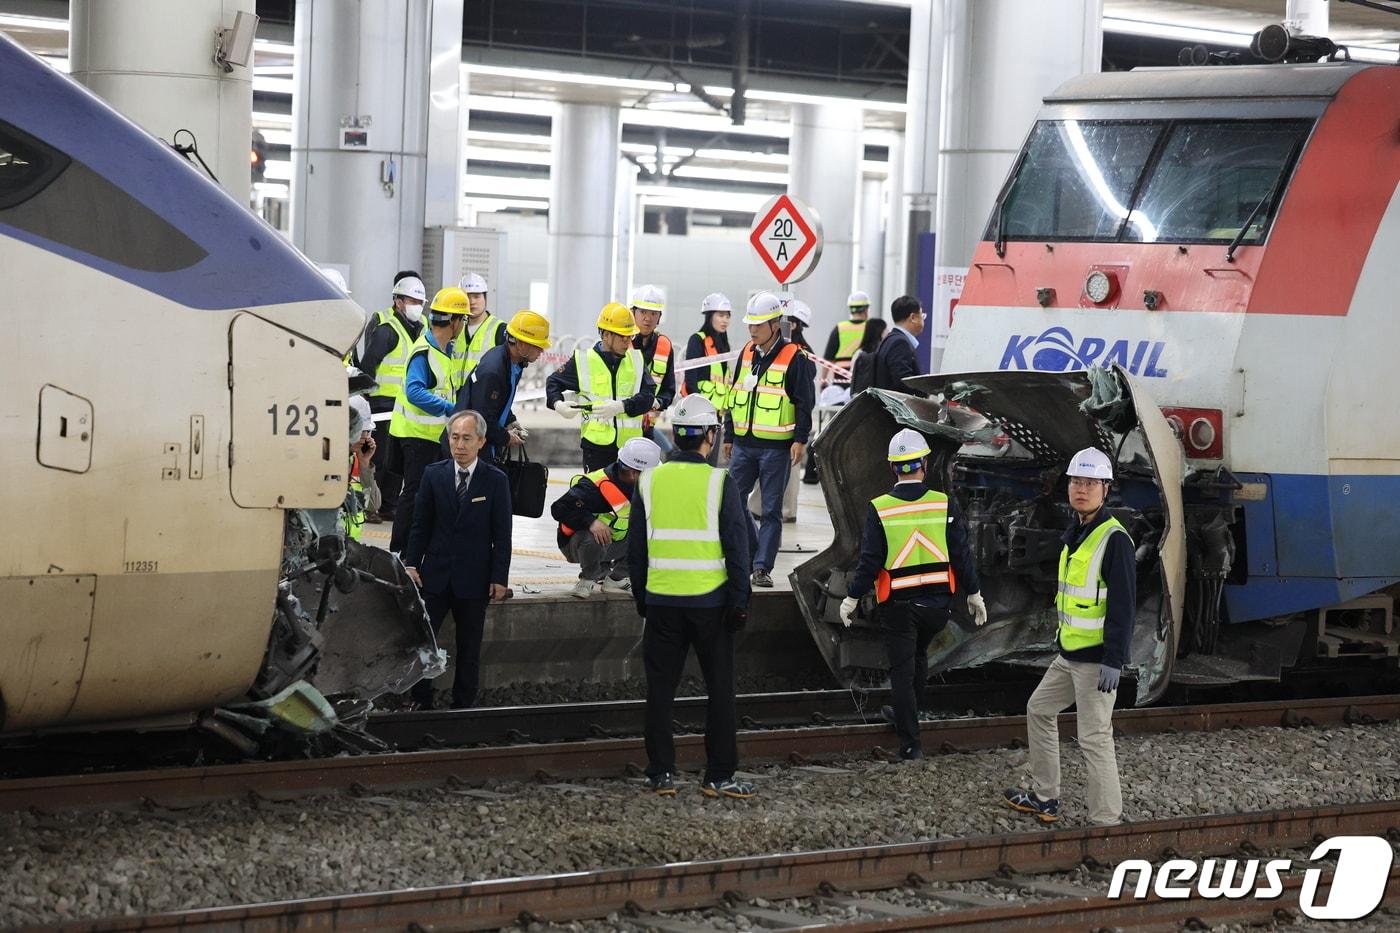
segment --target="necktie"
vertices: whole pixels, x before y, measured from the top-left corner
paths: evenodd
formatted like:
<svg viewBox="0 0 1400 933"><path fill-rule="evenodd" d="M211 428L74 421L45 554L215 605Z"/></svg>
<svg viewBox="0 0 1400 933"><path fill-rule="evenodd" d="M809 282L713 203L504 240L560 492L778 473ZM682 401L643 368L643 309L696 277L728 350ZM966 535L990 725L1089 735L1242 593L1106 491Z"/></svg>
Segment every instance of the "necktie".
<svg viewBox="0 0 1400 933"><path fill-rule="evenodd" d="M459 504L465 502L470 473L467 471L458 470L458 474L457 495L459 500Z"/></svg>

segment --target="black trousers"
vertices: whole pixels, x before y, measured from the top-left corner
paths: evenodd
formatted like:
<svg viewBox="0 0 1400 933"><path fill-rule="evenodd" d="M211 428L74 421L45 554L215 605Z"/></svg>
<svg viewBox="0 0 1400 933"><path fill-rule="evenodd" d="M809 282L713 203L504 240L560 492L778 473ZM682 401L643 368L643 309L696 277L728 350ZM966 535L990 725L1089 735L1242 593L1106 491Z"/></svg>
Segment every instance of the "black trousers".
<svg viewBox="0 0 1400 933"><path fill-rule="evenodd" d="M376 444L376 451L373 460L376 481L381 497L380 513L386 517L395 514L402 486L402 475L392 469L390 451L391 439L388 420L376 423L373 436Z"/></svg>
<svg viewBox="0 0 1400 933"><path fill-rule="evenodd" d="M583 469L585 473L606 467L616 461L619 448L615 445L605 446L585 442L581 442Z"/></svg>
<svg viewBox="0 0 1400 933"><path fill-rule="evenodd" d="M434 633L439 632L448 612L452 613L456 631L455 672L452 690L452 708L468 708L474 705L479 690L480 656L488 598L463 599L450 594L435 594L423 593L423 597ZM411 688L413 698L422 708L431 708L433 700L432 681L421 680Z"/></svg>
<svg viewBox="0 0 1400 933"><path fill-rule="evenodd" d="M402 491L394 516L390 545L390 551L401 553L406 547L410 530L412 526L415 500L423 473L427 466L444 458L439 443L416 438L395 437L395 442L398 448L398 456L396 460L402 464Z"/></svg>
<svg viewBox="0 0 1400 933"><path fill-rule="evenodd" d="M924 704L924 696L928 675L927 649L931 641L946 626L949 616L948 608L937 608L919 601L892 600L879 605L879 616L884 632L890 667L889 672L896 731L899 738L901 756L906 756L921 747L918 711Z"/></svg>
<svg viewBox="0 0 1400 933"><path fill-rule="evenodd" d="M719 782L731 778L738 766L733 633L725 625L723 608L691 608L671 606L649 606L642 642L647 684L645 743L648 759L647 774L652 776L675 772L672 707L689 648L694 648L705 681L707 694L705 746L707 762L703 780Z"/></svg>

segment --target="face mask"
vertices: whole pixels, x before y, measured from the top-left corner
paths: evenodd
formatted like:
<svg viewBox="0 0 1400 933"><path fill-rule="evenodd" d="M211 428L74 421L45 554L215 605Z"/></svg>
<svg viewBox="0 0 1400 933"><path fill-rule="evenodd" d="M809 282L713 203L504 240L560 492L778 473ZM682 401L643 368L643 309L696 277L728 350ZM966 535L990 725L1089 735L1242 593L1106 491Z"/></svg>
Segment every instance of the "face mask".
<svg viewBox="0 0 1400 933"><path fill-rule="evenodd" d="M411 322L416 322L420 321L423 315L423 305L406 302L405 301L403 311L405 318Z"/></svg>

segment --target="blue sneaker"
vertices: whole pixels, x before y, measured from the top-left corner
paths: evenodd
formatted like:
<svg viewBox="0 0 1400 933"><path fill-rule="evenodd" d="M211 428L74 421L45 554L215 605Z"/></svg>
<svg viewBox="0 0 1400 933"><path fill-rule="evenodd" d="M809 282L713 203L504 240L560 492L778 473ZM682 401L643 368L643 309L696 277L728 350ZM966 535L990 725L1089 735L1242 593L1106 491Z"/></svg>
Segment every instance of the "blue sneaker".
<svg viewBox="0 0 1400 933"><path fill-rule="evenodd" d="M1059 820L1059 803L1058 799L1041 800L1032 792L1019 788L1007 788L1003 794L1003 799L1006 804L1017 811L1035 815L1042 822L1049 823Z"/></svg>
<svg viewBox="0 0 1400 933"><path fill-rule="evenodd" d="M749 799L755 796L756 790L753 783L730 778L722 781L707 781L701 784L701 790L704 796L712 798L725 797L736 799Z"/></svg>
<svg viewBox="0 0 1400 933"><path fill-rule="evenodd" d="M676 795L676 788L671 774L667 772L648 776L647 783L648 788L659 796L672 797Z"/></svg>

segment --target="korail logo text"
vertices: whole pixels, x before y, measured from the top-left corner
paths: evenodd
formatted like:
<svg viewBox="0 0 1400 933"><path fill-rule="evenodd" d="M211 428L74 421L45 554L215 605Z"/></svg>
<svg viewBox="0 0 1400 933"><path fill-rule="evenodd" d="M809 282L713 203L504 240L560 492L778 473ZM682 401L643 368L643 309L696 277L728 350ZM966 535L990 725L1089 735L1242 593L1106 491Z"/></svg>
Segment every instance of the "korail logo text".
<svg viewBox="0 0 1400 933"><path fill-rule="evenodd" d="M1116 364L1132 374L1160 378L1168 375L1162 361L1167 342L1154 340L1112 339L1089 335L1078 340L1067 327L1054 326L1036 335L1012 335L1007 342L998 370L1032 370L1054 372L1088 369L1093 366L1108 367Z"/></svg>

